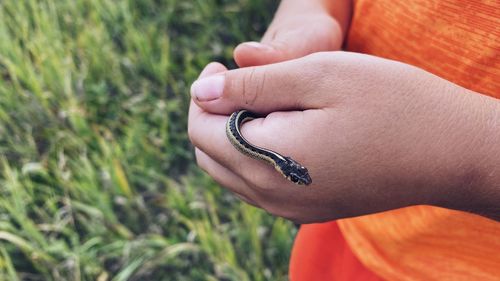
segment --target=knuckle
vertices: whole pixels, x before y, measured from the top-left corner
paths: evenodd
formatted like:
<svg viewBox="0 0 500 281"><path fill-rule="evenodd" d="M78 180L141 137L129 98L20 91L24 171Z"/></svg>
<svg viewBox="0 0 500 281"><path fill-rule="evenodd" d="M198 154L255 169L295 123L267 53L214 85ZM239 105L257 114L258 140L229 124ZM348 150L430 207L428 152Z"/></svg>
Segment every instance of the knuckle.
<svg viewBox="0 0 500 281"><path fill-rule="evenodd" d="M191 143L195 146L197 146L196 140L197 142L196 134L196 130L195 130L193 125L189 123L187 129L188 137Z"/></svg>
<svg viewBox="0 0 500 281"><path fill-rule="evenodd" d="M203 161L198 157L196 157L196 162L197 166L203 170L204 172L208 173L208 172L205 166L204 165L204 161Z"/></svg>
<svg viewBox="0 0 500 281"><path fill-rule="evenodd" d="M199 156L198 153L195 153L195 157L196 163L200 168L203 164L203 162Z"/></svg>
<svg viewBox="0 0 500 281"><path fill-rule="evenodd" d="M261 95L265 87L266 77L266 73L264 69L256 67L252 67L246 71L245 70L241 76L239 83L240 85L240 92L242 96L243 100L245 104L250 106L254 105Z"/></svg>
<svg viewBox="0 0 500 281"><path fill-rule="evenodd" d="M300 219L293 211L286 207L280 206L282 205L272 204L263 204L262 207L265 211L272 215L286 219L294 222L299 221L301 221L301 217Z"/></svg>
<svg viewBox="0 0 500 281"><path fill-rule="evenodd" d="M204 167L205 161L203 159L203 157L201 157L199 152L197 151L199 150L195 150L195 154L196 164L205 171L205 165Z"/></svg>
<svg viewBox="0 0 500 281"><path fill-rule="evenodd" d="M283 218L298 224L309 223L314 222L309 215L308 217L308 212L301 208L296 207L291 205L289 201L283 201L282 194L277 194L271 197L267 192L266 195L261 195L260 206L267 212L272 215Z"/></svg>
<svg viewBox="0 0 500 281"><path fill-rule="evenodd" d="M202 138L204 138L200 135L204 132L201 129L200 131L201 125L196 122L192 121L194 122L189 121L191 122L188 122L187 132L188 138L192 145L196 147L198 147L202 146Z"/></svg>
<svg viewBox="0 0 500 281"><path fill-rule="evenodd" d="M269 185L272 181L270 175L266 171L251 173L253 172L242 172L241 175L245 182L249 185L250 185L256 190L264 192L270 189ZM241 171L244 168L240 168Z"/></svg>
<svg viewBox="0 0 500 281"><path fill-rule="evenodd" d="M238 193L234 193L236 197L248 204L253 206L256 207L261 208L261 207L258 202L254 200L251 196L247 195L240 194Z"/></svg>

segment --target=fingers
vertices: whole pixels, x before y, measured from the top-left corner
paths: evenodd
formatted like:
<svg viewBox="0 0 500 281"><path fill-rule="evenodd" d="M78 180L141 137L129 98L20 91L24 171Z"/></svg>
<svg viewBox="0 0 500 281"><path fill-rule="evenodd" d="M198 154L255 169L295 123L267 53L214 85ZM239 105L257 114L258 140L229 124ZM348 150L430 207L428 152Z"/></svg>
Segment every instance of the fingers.
<svg viewBox="0 0 500 281"><path fill-rule="evenodd" d="M269 177L276 177L276 172L271 166L251 158L244 155L234 148L227 138L225 130L226 124L228 117L219 115L209 114L204 111L195 104L191 103L190 110L188 131L192 144L207 154L213 159L236 174L240 176L245 180L260 184L269 181ZM256 122L256 120L248 122L249 123ZM261 144L257 141L256 145ZM254 136L253 138L258 138L258 136Z"/></svg>
<svg viewBox="0 0 500 281"><path fill-rule="evenodd" d="M228 70L225 66L217 62L211 62L204 68L200 74L198 79L201 79L208 76L218 73L224 72Z"/></svg>
<svg viewBox="0 0 500 281"><path fill-rule="evenodd" d="M201 168L206 172L217 182L224 187L235 193L237 197L246 202L254 206L259 207L257 203L252 199L253 195L252 189L247 185L243 179L215 161L202 151L199 149L195 149L196 158L199 166Z"/></svg>
<svg viewBox="0 0 500 281"><path fill-rule="evenodd" d="M260 42L245 42L237 46L233 53L236 63L241 67L245 67L262 65L280 62L299 58L317 52L339 50L343 40L343 34L338 22L326 12L312 15L308 14L300 15L295 15L293 19L287 18L281 18L280 23L276 22L270 27Z"/></svg>
<svg viewBox="0 0 500 281"><path fill-rule="evenodd" d="M300 55L289 51L281 46L283 44L268 44L256 42L245 42L240 44L234 49L233 54L235 60L239 67L243 67L256 66L270 64L284 61L296 58L303 56L301 53Z"/></svg>
<svg viewBox="0 0 500 281"><path fill-rule="evenodd" d="M248 187L246 183L238 176L212 159L206 154L198 148L195 148L195 154L199 166L205 171L217 182L223 186L234 192L237 197L247 203L254 206L259 207L255 201L249 197L252 192L252 189ZM222 72L227 71L227 68L221 64L216 62L213 62L208 64L200 74L198 79ZM193 102L190 108L190 117L194 114L201 114L203 113Z"/></svg>
<svg viewBox="0 0 500 281"><path fill-rule="evenodd" d="M191 88L191 94L196 103L205 110L214 113L227 115L236 110L243 108L264 114L276 111L313 109L322 107L326 104L324 100L329 95L323 95L316 84L325 74L322 60L327 59L328 55L313 55L303 59L288 61L269 65L236 69L205 77L194 82Z"/></svg>
<svg viewBox="0 0 500 281"><path fill-rule="evenodd" d="M225 127L227 117L218 115L208 114L192 103L189 124L189 135L193 144L209 156L245 181L262 189L271 189L278 186L293 185L275 170L273 166L247 156L235 149L226 136ZM247 122L242 126L241 131L245 138L254 145L277 151L286 156L290 156L304 165L309 164L305 151L296 148L307 146L311 141L310 135L312 135L315 128L312 124L308 124L307 118L303 118L304 112L283 112L279 113L273 113L264 118L257 119Z"/></svg>

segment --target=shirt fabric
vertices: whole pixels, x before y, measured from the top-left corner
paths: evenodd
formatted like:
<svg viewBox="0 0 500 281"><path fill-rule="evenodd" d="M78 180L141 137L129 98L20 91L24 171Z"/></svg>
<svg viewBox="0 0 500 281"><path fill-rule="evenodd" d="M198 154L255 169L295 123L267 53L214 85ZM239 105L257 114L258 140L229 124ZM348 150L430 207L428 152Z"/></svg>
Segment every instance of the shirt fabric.
<svg viewBox="0 0 500 281"><path fill-rule="evenodd" d="M427 206L414 206L365 216L318 224L303 225L296 238L290 265L290 281L320 280L500 280L500 223L474 214ZM347 50L395 60L416 66L477 93L500 98L500 0L411 0L405 1L383 0L359 0L355 2L353 17L347 39ZM343 258L354 259L358 262L342 262L342 253L351 253Z"/></svg>

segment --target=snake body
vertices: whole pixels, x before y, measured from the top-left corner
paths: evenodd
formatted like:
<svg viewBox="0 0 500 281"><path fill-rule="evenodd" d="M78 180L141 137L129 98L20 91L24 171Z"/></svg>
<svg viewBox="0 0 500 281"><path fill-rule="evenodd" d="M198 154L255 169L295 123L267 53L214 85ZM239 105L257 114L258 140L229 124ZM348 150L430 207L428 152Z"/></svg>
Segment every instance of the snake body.
<svg viewBox="0 0 500 281"><path fill-rule="evenodd" d="M308 185L312 183L312 180L307 169L296 161L289 157L284 156L274 151L256 146L248 142L242 135L240 131L240 128L243 123L259 117L255 113L245 110L239 110L233 113L232 113L226 125L226 133L229 140L236 149L247 156L269 163L281 174L287 179L296 184L301 185Z"/></svg>

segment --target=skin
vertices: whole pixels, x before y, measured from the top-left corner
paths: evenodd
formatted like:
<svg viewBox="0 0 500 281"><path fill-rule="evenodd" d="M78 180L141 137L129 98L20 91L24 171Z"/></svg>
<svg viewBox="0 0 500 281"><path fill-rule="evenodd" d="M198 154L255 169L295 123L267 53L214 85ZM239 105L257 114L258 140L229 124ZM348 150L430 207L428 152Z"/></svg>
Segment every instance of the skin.
<svg viewBox="0 0 500 281"><path fill-rule="evenodd" d="M351 2L344 0L283 0L271 24L260 42L245 42L237 46L234 51L234 58L238 65L242 67L261 65L279 62L297 58L311 54L316 52L340 50L350 20Z"/></svg>
<svg viewBox="0 0 500 281"><path fill-rule="evenodd" d="M500 101L475 93L410 65L366 55L337 51L306 54L330 48L336 49L342 44L322 45L325 39L321 34L294 23L294 7L310 5L298 0L284 1L270 28L276 35L271 38L264 36L263 45L272 46L274 54L241 44L235 51L235 57L240 66L252 66L229 71L222 65L213 62L207 66L190 90L193 97L189 114L189 136L196 149L197 164L216 180L243 200L276 215L301 223L319 222L373 213L412 205L425 204L472 212L500 221L500 144ZM225 133L225 124L231 112L243 108L268 116L245 123L241 133L252 143L294 158L308 168L314 183L306 188L300 188L285 179L270 166L241 154L229 142ZM343 6L347 15L349 6L340 1L331 6L320 5L316 13L330 15L337 27L329 37L343 39L344 23L330 9ZM289 41L289 50L279 49L282 40ZM298 31L302 34L301 40L286 36ZM325 19L322 23L331 28ZM310 48L303 48L308 41Z"/></svg>

